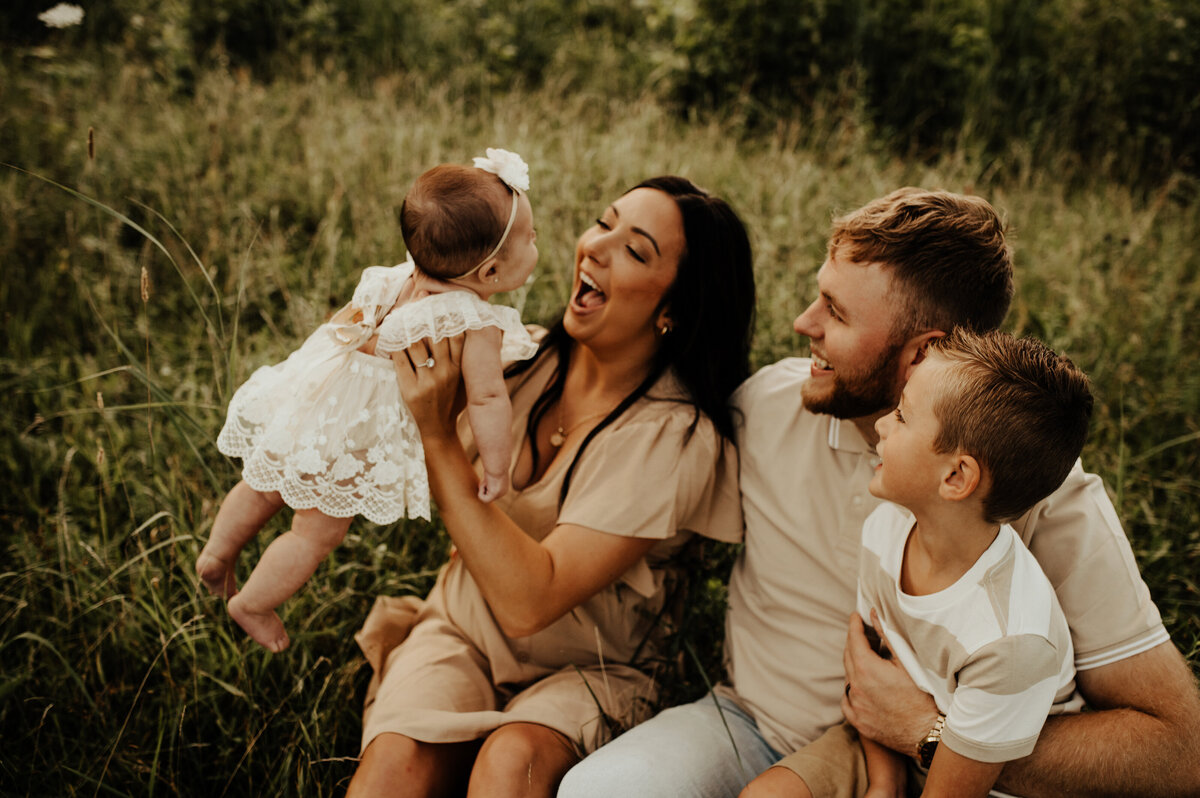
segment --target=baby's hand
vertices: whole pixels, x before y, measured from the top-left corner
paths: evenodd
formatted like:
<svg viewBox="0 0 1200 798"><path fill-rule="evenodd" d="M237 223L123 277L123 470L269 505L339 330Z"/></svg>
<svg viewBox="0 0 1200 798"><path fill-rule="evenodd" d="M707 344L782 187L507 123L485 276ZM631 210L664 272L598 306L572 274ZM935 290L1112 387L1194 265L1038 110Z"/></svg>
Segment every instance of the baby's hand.
<svg viewBox="0 0 1200 798"><path fill-rule="evenodd" d="M479 484L478 493L478 498L485 503L489 503L497 499L506 493L509 488L509 478L507 474L497 475L486 474Z"/></svg>

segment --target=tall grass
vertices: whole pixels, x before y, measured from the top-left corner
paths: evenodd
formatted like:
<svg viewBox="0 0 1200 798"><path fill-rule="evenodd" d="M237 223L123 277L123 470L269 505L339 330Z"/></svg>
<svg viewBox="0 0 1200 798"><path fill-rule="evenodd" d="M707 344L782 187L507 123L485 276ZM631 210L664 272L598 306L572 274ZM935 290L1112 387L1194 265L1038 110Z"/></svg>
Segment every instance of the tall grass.
<svg viewBox="0 0 1200 798"><path fill-rule="evenodd" d="M137 65L115 69L26 57L0 59L0 159L21 169L0 168L0 283L5 343L0 359L0 485L0 792L18 795L332 795L343 791L357 753L361 699L368 673L351 637L376 595L426 592L449 546L438 526L408 521L381 528L356 520L346 541L282 613L295 643L276 657L249 643L194 578L194 560L219 502L239 471L212 446L230 393L255 367L281 358L350 293L361 268L403 256L394 214L411 179L435 162L464 162L490 145L518 150L529 160L541 259L537 283L517 301L529 321L550 322L565 300L575 236L615 194L652 173L681 173L727 197L752 229L760 300L754 358L757 366L803 349L789 324L811 297L830 216L906 183L979 192L1005 212L1016 233L1020 289L1009 328L1041 335L1092 373L1100 399L1086 461L1111 486L1140 562L1178 647L1200 666L1197 554L1200 550L1200 330L1197 186L1185 177L1137 192L1074 172L1033 169L1016 148L999 161L962 150L917 163L882 154L851 120L813 117L781 123L773 133L746 140L736 118L689 126L648 98L565 92L553 85L489 98L407 78L361 84L319 69L266 85L220 69L198 75L191 97L172 94ZM710 552L692 646L712 678L719 672L720 571L730 550ZM672 695L695 694L704 679L686 662Z"/></svg>

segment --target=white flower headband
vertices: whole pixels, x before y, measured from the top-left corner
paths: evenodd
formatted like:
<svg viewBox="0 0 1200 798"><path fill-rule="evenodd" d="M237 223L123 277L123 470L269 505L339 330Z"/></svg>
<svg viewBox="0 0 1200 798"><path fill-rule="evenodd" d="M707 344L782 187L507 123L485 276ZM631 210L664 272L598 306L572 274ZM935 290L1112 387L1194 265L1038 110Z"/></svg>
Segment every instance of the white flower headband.
<svg viewBox="0 0 1200 798"><path fill-rule="evenodd" d="M522 192L529 190L528 166L518 154L503 149L486 148L486 157L475 157L472 162L475 167L496 175L512 192L512 205L508 220L500 239L491 252L472 269L453 279L461 280L471 276L486 263L497 255L503 246L514 224L518 206L518 199Z"/></svg>
<svg viewBox="0 0 1200 798"><path fill-rule="evenodd" d="M486 148L486 157L474 157L473 162L475 167L496 175L508 186L517 191L529 191L529 183L528 166L518 154L502 149Z"/></svg>

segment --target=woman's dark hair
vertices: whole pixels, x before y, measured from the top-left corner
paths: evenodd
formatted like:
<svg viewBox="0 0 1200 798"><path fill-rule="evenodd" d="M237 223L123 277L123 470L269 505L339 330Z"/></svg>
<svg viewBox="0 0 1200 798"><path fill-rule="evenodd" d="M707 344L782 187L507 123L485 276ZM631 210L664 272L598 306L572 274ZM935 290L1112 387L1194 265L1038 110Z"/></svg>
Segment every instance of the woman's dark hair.
<svg viewBox="0 0 1200 798"><path fill-rule="evenodd" d="M749 376L749 355L755 307L755 291L750 241L743 223L728 204L682 177L662 176L646 180L629 189L648 188L667 193L675 202L683 218L684 251L680 256L676 277L664 295L660 307L670 307L671 331L662 337L647 377L616 406L586 437L569 468L560 493L560 504L566 496L577 461L592 440L647 392L668 369L672 369L689 394L687 400L696 410L691 429L697 425L703 412L723 438L733 440L734 424L729 398L736 387ZM558 362L550 383L532 406L526 430L532 441L539 423L562 394L573 343L560 317L546 336L536 357L510 366L505 376L521 375L549 351L557 352ZM537 471L537 446L533 446L533 470Z"/></svg>

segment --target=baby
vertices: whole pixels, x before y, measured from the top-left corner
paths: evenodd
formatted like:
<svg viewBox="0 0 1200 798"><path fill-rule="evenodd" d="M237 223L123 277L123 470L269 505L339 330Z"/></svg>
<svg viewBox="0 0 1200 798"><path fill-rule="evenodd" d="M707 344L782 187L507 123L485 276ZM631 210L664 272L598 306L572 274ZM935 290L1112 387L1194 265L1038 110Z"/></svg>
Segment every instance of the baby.
<svg viewBox="0 0 1200 798"><path fill-rule="evenodd" d="M196 571L211 593L227 598L230 616L257 642L275 653L287 648L290 640L275 610L313 574L320 561L342 541L353 516L360 515L377 524L389 524L405 515L430 519L429 488L419 432L400 396L390 356L425 338L434 341L465 333L461 365L470 424L484 469L477 495L487 503L508 491L511 459L511 412L501 364L531 357L537 351L514 308L488 304L490 295L522 287L531 276L538 259L525 163L517 154L490 148L472 167L441 165L421 174L406 196L399 216L408 257L402 265L365 269L350 304L319 328L284 362L258 369L235 393L217 443L222 454L243 458L242 479L222 502L209 540L197 559ZM295 511L291 529L271 542L240 592L235 585L235 562L244 547L285 503Z"/></svg>
<svg viewBox="0 0 1200 798"><path fill-rule="evenodd" d="M995 332L980 335L959 331L933 342L906 384L897 410L877 421L879 464L868 489L885 500L864 522L859 577L858 610L872 636L901 663L917 685L934 697L940 717L911 755L927 772L923 796L987 796L1005 763L1031 753L1047 715L1081 709L1074 687L1074 658L1068 625L1048 580L1013 528L1008 525L1060 486L1082 451L1093 402L1085 374L1039 342ZM905 796L906 759L865 738L860 742L844 723L777 764L800 775L806 786L796 796L852 795Z"/></svg>

